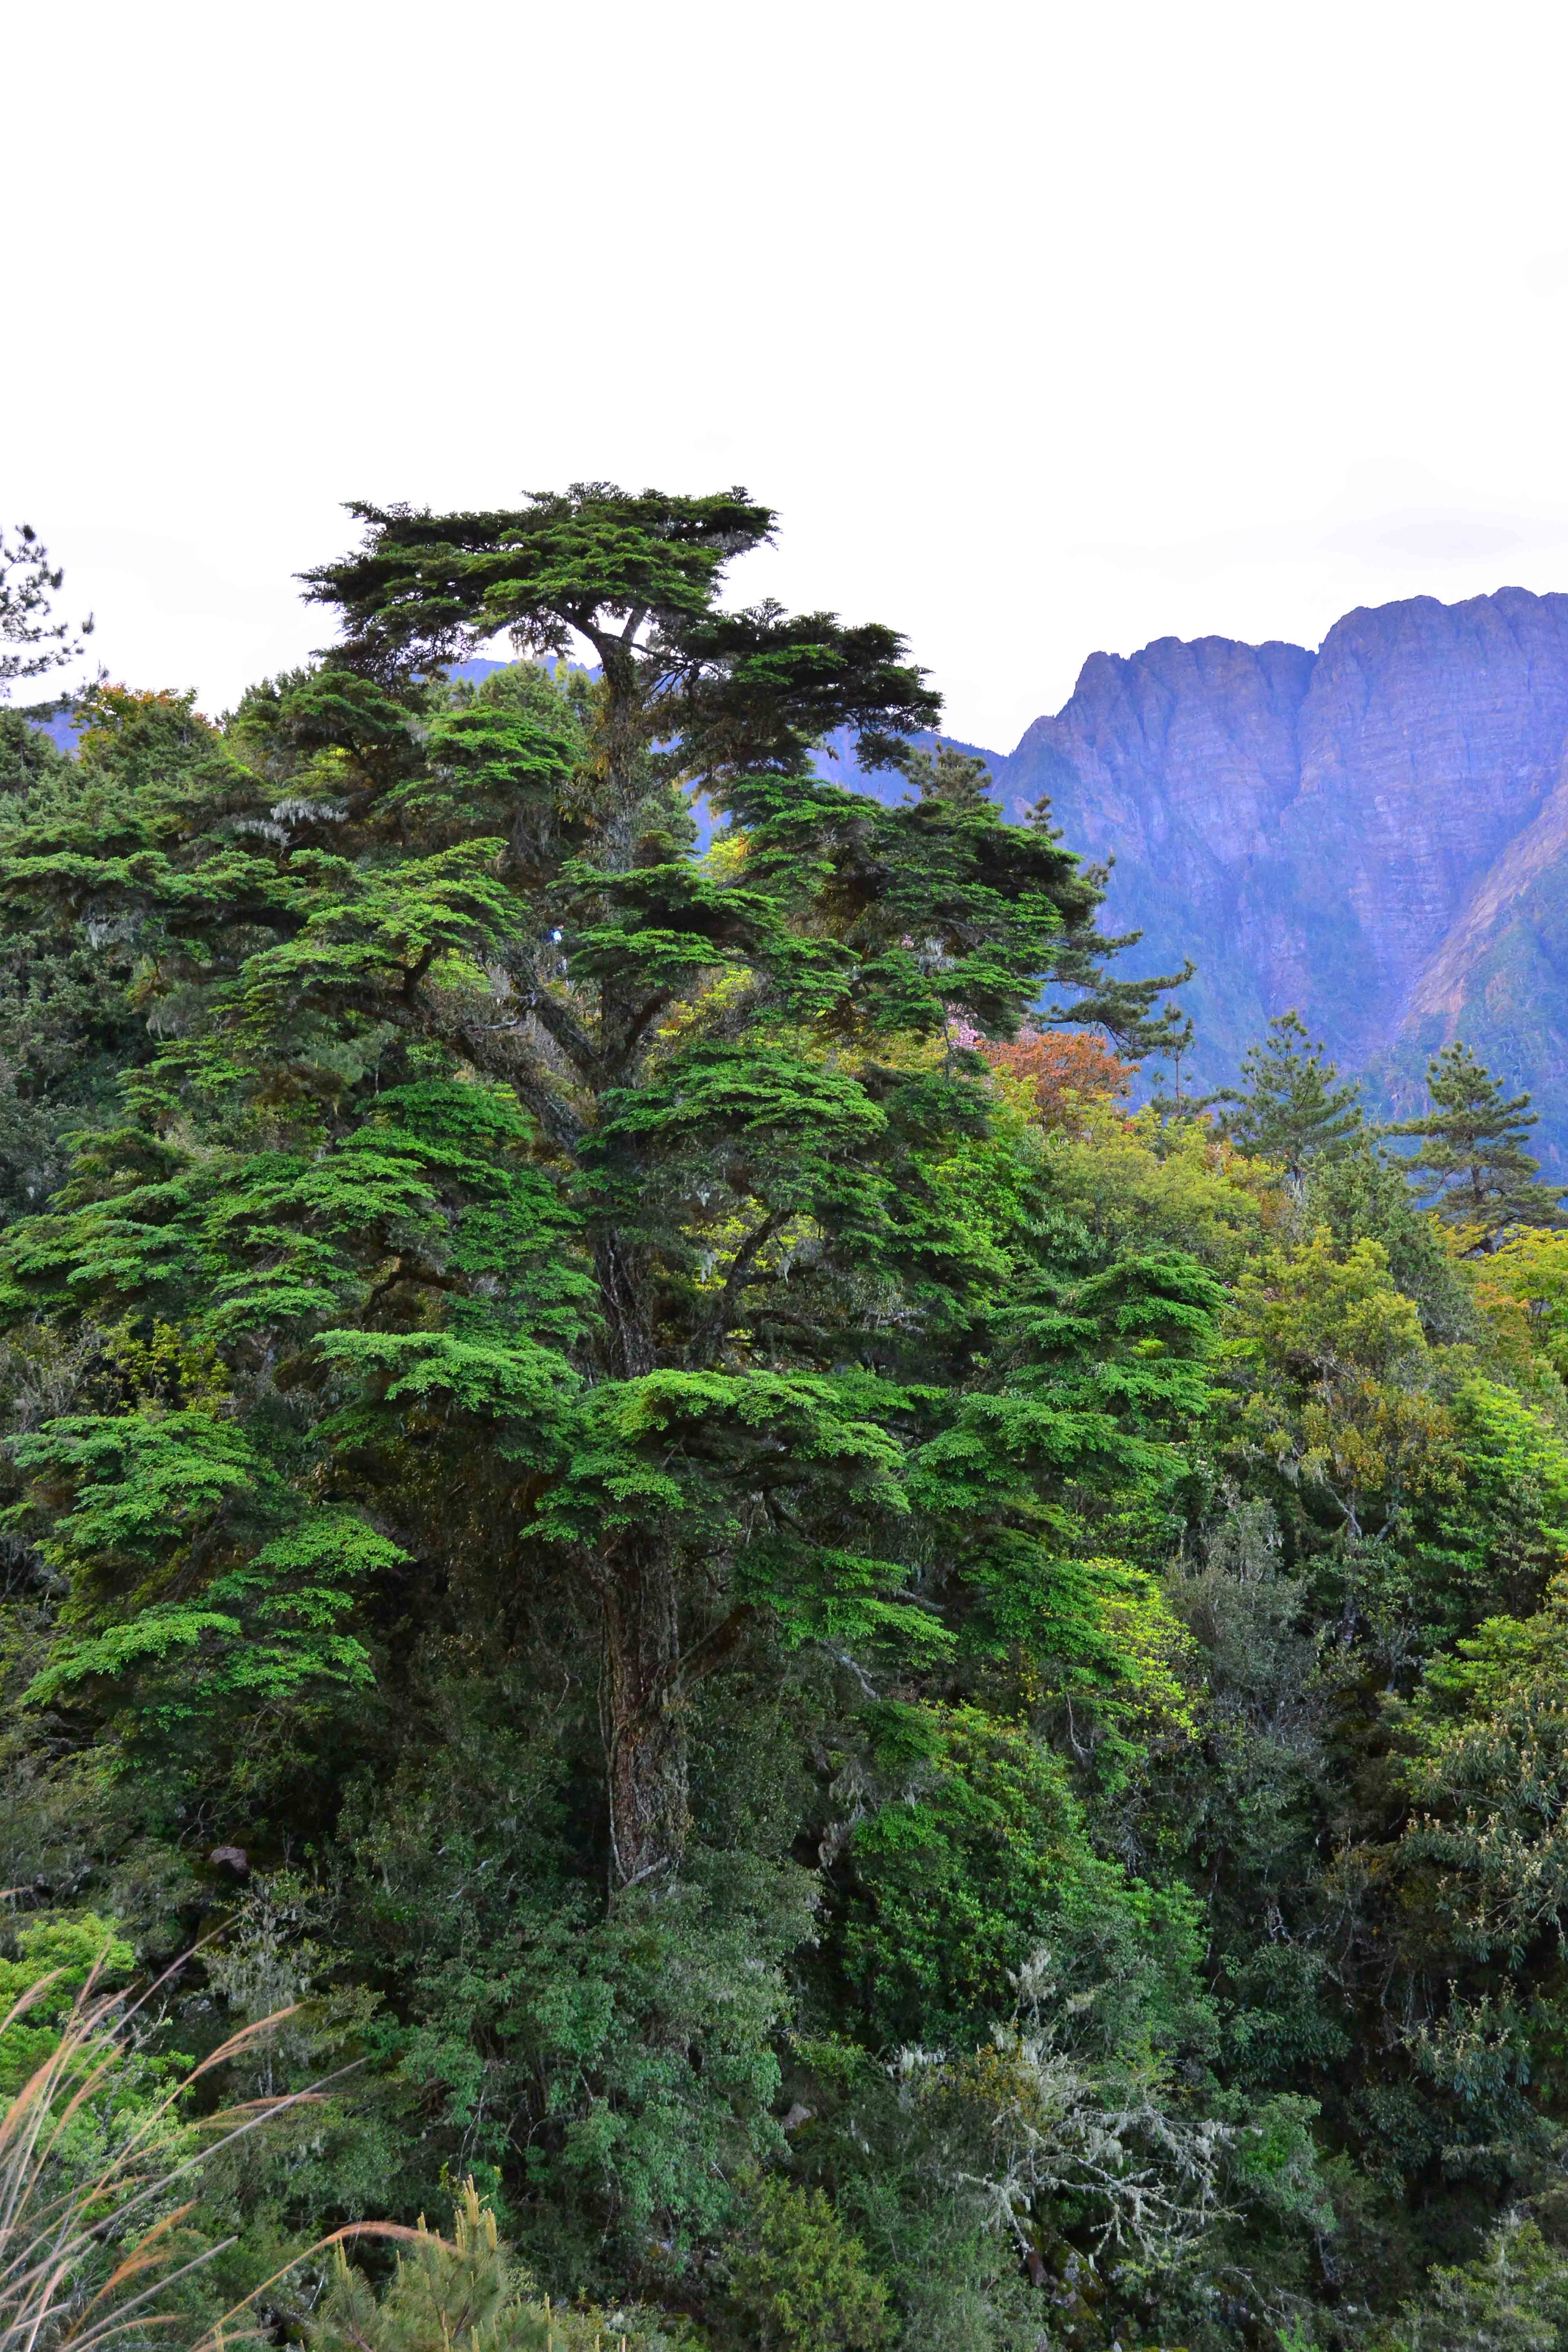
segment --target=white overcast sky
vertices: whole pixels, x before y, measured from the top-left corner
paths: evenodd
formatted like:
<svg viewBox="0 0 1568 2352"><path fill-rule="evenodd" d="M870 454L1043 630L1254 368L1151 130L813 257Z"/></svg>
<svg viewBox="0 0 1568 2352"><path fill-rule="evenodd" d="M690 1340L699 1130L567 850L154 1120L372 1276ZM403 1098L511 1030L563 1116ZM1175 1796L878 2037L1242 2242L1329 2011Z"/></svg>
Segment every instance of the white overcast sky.
<svg viewBox="0 0 1568 2352"><path fill-rule="evenodd" d="M1316 643L1343 609L1423 592L1450 600L1509 583L1568 590L1568 10L1557 0L1284 5L1284 0L927 5L921 0L463 5L0 0L7 141L0 517L33 521L68 567L68 603L97 608L100 658L132 684L195 686L211 711L322 638L289 575L350 543L341 499L491 505L584 476L692 491L742 482L781 510L780 545L737 572L734 590L894 623L945 694L952 731L1002 749L1067 696L1088 653L1207 633Z"/></svg>

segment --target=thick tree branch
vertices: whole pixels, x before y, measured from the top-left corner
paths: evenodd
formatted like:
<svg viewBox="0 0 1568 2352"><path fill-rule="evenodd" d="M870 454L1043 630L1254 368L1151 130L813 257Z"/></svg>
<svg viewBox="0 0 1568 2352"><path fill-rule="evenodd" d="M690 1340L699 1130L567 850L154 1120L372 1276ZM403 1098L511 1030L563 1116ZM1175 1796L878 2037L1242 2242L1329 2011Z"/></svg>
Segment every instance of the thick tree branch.
<svg viewBox="0 0 1568 2352"><path fill-rule="evenodd" d="M519 1002L524 1012L531 1013L554 1044L564 1053L584 1079L591 1085L603 1081L603 1058L596 1045L584 1028L558 1000L542 988L520 992Z"/></svg>
<svg viewBox="0 0 1568 2352"><path fill-rule="evenodd" d="M736 1253L716 1304L689 1344L685 1356L689 1368L701 1370L710 1365L730 1327L734 1307L759 1251L783 1222L778 1213L771 1212L749 1233Z"/></svg>
<svg viewBox="0 0 1568 2352"><path fill-rule="evenodd" d="M670 1678L678 1686L687 1687L722 1667L749 1633L759 1613L754 1603L741 1603L677 1661Z"/></svg>

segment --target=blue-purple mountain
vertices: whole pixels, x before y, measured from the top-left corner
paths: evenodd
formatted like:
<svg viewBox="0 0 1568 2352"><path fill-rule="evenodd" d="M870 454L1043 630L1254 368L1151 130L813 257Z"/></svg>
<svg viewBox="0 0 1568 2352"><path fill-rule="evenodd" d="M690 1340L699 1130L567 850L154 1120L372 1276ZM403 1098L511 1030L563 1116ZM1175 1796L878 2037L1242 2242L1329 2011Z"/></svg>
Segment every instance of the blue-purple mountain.
<svg viewBox="0 0 1568 2352"><path fill-rule="evenodd" d="M1159 639L1130 657L1091 655L1066 707L1032 725L1009 758L992 758L997 792L1011 816L1048 793L1068 845L1115 863L1104 919L1115 929L1145 931L1129 969L1173 969L1189 953L1200 969L1185 997L1199 1029L1194 1083L1223 1084L1269 1017L1294 1005L1346 1070L1366 1074L1373 1100L1416 1108L1426 1056L1439 1044L1461 1034L1510 1085L1530 1088L1542 1116L1535 1147L1558 1173L1568 1174L1568 596L1507 588L1449 607L1426 597L1347 614L1316 652L1282 643Z"/></svg>

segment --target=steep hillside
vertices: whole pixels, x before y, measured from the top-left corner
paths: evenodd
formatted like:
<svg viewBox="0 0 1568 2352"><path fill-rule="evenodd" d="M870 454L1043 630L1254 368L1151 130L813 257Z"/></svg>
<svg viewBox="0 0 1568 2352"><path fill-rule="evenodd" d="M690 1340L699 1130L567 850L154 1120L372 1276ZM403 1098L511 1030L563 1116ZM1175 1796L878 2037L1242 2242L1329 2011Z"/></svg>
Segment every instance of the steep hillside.
<svg viewBox="0 0 1568 2352"><path fill-rule="evenodd" d="M1449 607L1426 597L1347 614L1316 653L1290 645L1160 639L1131 657L1092 655L1063 710L1036 722L998 771L998 792L1013 815L1047 793L1073 846L1116 860L1106 918L1120 928L1143 928L1148 969L1192 954L1201 968L1188 997L1199 1028L1198 1080L1222 1083L1268 1016L1295 1004L1342 1060L1396 1103L1413 1098L1427 1052L1456 1033L1538 1097L1549 1157L1561 1160L1568 1136L1568 596L1506 589Z"/></svg>

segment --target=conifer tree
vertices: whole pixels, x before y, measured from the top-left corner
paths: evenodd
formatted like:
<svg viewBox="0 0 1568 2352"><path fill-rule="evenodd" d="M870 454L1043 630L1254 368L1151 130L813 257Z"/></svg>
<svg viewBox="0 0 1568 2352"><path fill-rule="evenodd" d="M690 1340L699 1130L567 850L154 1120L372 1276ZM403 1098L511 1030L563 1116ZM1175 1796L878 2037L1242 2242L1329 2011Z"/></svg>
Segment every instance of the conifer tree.
<svg viewBox="0 0 1568 2352"><path fill-rule="evenodd" d="M1135 1063L1154 1055L1171 1055L1176 1060L1178 1097L1180 1058L1193 1044L1194 1025L1173 1001L1157 1012L1156 999L1184 985L1196 969L1189 960L1179 971L1132 982L1107 969L1111 960L1141 940L1142 932L1133 931L1111 939L1089 932L1060 942L1052 974L1058 983L1082 991L1078 997L1050 1009L1052 1021L1101 1030ZM893 763L915 784L921 801L942 801L952 808L977 811L991 805L990 772L985 760L938 740L931 749L905 746L894 753ZM1028 823L1055 842L1063 837L1052 822L1050 799L1044 797L1030 813ZM1082 877L1099 902L1109 877L1110 865L1086 866Z"/></svg>
<svg viewBox="0 0 1568 2352"><path fill-rule="evenodd" d="M990 800L990 772L986 761L938 740L930 751L919 746L902 748L897 757L897 765L916 787L921 801L935 799L972 810L982 809Z"/></svg>
<svg viewBox="0 0 1568 2352"><path fill-rule="evenodd" d="M1194 1040L1194 1025L1173 995L1193 978L1197 966L1188 958L1178 971L1133 981L1108 968L1115 958L1139 944L1144 934L1138 930L1112 936L1088 933L1080 940L1065 940L1052 972L1057 983L1079 990L1078 997L1043 1008L1049 1024L1100 1027L1115 1049L1135 1063L1168 1058L1174 1064L1176 1099L1180 1105L1180 1066ZM1100 901L1104 897L1114 858L1083 867L1083 878ZM1043 797L1030 814L1029 822L1057 842L1063 836L1052 823L1049 797ZM1160 996L1168 1000L1156 1010Z"/></svg>
<svg viewBox="0 0 1568 2352"><path fill-rule="evenodd" d="M252 693L223 736L130 700L88 747L82 792L7 844L6 895L116 922L141 940L163 1049L129 1087L122 1123L86 1145L58 1213L21 1227L6 1257L15 1302L112 1331L118 1406L58 1420L18 1443L43 1538L71 1589L72 1640L40 1688L122 1706L157 1769L214 1771L255 1720L366 1686L363 1610L378 1591L468 1588L475 1612L574 1617L598 1657L611 1885L673 1885L689 1833L688 1727L697 1687L759 1636L926 1659L1027 1636L1093 1651L1108 1616L1055 1540L1041 1498L1064 1482L1150 1475L1165 1423L1191 1408L1215 1292L1191 1263L1159 1254L1074 1286L1041 1259L1005 1181L984 1215L943 1171L955 1153L984 1153L994 1098L961 1030L1005 1038L1064 963L1096 985L1095 885L1047 829L1005 824L992 803L940 790L891 810L816 775L814 743L846 726L872 766L933 716L934 699L890 630L716 604L724 565L773 521L742 493L686 499L587 485L510 512L441 517L363 508L364 550L310 578L348 628L323 665ZM536 654L588 639L603 674L563 687L526 663L456 696L436 673L503 627ZM690 793L729 818L711 857L694 855Z"/></svg>
<svg viewBox="0 0 1568 2352"><path fill-rule="evenodd" d="M1461 1040L1443 1048L1428 1066L1427 1083L1432 1107L1426 1117L1387 1127L1386 1134L1420 1140L1421 1148L1405 1161L1405 1172L1417 1197L1452 1224L1475 1234L1477 1250L1489 1253L1513 1227L1553 1227L1566 1223L1561 1205L1564 1189L1539 1182L1540 1162L1524 1149L1525 1133L1536 1121L1528 1092L1510 1097Z"/></svg>
<svg viewBox="0 0 1568 2352"><path fill-rule="evenodd" d="M1214 1098L1234 1106L1221 1117L1221 1131L1246 1155L1279 1163L1290 1176L1300 1178L1312 1161L1343 1149L1363 1128L1356 1084L1337 1085L1338 1069L1323 1060L1324 1042L1314 1042L1294 1008L1271 1021L1267 1037L1250 1045L1242 1061L1243 1088Z"/></svg>

